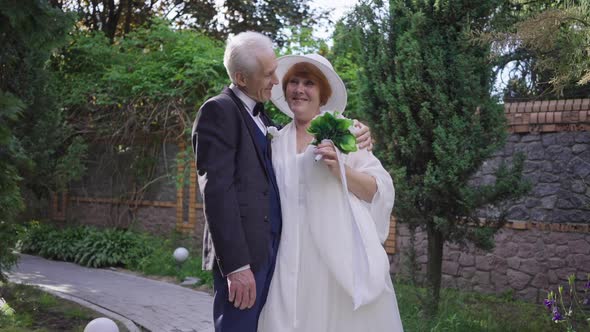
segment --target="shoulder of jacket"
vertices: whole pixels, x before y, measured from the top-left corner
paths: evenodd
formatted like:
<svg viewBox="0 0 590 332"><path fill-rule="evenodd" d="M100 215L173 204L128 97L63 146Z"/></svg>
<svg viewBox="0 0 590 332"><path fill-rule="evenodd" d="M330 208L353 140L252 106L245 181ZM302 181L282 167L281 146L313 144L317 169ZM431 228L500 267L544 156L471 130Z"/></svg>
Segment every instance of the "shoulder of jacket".
<svg viewBox="0 0 590 332"><path fill-rule="evenodd" d="M214 110L218 112L226 113L230 114L235 113L238 107L233 99L228 95L222 93L213 97L209 99L201 106L200 111Z"/></svg>
<svg viewBox="0 0 590 332"><path fill-rule="evenodd" d="M229 95L222 93L221 93L206 100L204 104L203 104L201 108L208 106L212 104L214 105L217 104L217 105L221 104L230 103L235 104L235 103Z"/></svg>

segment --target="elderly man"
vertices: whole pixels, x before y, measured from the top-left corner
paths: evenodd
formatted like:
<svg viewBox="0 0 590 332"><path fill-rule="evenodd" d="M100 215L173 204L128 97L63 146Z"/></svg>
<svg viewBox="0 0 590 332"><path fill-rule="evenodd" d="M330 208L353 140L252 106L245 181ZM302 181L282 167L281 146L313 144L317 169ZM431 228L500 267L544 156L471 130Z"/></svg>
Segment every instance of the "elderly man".
<svg viewBox="0 0 590 332"><path fill-rule="evenodd" d="M214 301L214 318L216 331L256 331L258 318L265 302L274 268L281 231L281 205L272 163L270 145L267 139L267 127L273 125L271 120L264 112L262 103L270 100L272 87L279 83L275 73L277 63L271 39L257 32L243 32L228 40L224 56L224 65L233 84L220 94L206 101L200 109L193 126L192 142L196 157L199 186L203 197L206 222L203 249L203 268L213 270L215 292ZM367 128L363 126L358 139L360 146L370 145L370 135Z"/></svg>

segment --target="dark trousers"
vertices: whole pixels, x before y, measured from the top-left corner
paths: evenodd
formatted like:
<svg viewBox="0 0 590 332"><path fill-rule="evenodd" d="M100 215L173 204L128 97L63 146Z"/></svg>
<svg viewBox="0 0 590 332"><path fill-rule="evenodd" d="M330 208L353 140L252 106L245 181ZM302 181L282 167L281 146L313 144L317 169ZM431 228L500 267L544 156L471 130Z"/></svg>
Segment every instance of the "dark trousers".
<svg viewBox="0 0 590 332"><path fill-rule="evenodd" d="M227 279L223 277L216 267L213 272L215 293L214 298L213 314L216 332L256 332L258 321L262 308L265 304L276 261L276 255L278 250L279 236L273 235L270 245L270 253L266 264L257 271L253 272L256 283L256 300L253 308L241 310L234 307L234 304L228 301L228 290Z"/></svg>

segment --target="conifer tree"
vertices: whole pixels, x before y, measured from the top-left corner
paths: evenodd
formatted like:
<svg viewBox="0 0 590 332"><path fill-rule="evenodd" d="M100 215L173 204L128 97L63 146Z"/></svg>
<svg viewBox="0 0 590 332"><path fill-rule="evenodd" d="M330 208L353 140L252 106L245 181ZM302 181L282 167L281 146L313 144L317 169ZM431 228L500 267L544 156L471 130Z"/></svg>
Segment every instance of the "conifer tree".
<svg viewBox="0 0 590 332"><path fill-rule="evenodd" d="M502 165L498 171L496 184L474 186L471 179L484 161L503 145L507 132L502 106L491 95L493 76L492 66L489 60L490 45L472 42L472 31L487 29L500 0L481 1L447 0L391 0L386 7L382 1L366 1L357 7L352 19L352 25L360 27L358 32L361 37L363 81L361 103L377 140L376 151L384 164L393 176L397 194L394 213L399 220L424 230L428 239L427 285L430 291L426 303L427 313L434 314L437 310L440 291L444 242L464 243L469 240L480 247L489 248L493 245L493 234L503 223L502 213L498 218L481 220L476 215L478 208L489 204L496 205L519 196L528 188L521 179L522 159L516 158L513 165Z"/></svg>
<svg viewBox="0 0 590 332"><path fill-rule="evenodd" d="M24 206L21 188L27 187L39 195L45 195L51 190L56 191L62 189L71 179L75 179L83 170L80 159L84 156L85 146L81 140L74 136L66 123L58 103L59 96L55 94L55 82L47 64L54 50L65 42L69 26L74 22L60 11L51 7L47 1L25 0L0 0L0 83L0 281L6 270L17 261L13 251L17 238L17 229L14 223Z"/></svg>
<svg viewBox="0 0 590 332"><path fill-rule="evenodd" d="M481 38L493 41L495 58L497 66L496 70L504 70L510 73L508 85L505 90L505 98L545 98L549 99L590 97L590 59L589 55L590 43L590 2L586 0L567 0L563 1L543 0L533 1L511 0L505 2L499 9L496 15L499 19L494 23L494 29L488 33L481 34Z"/></svg>

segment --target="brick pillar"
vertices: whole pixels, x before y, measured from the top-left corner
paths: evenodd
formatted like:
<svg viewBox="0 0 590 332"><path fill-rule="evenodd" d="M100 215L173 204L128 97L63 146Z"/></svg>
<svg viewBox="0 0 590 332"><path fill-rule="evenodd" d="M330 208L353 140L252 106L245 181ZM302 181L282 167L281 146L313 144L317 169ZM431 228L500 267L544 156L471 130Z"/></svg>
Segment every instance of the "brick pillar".
<svg viewBox="0 0 590 332"><path fill-rule="evenodd" d="M391 255L396 253L396 228L397 224L396 220L394 216L392 216L390 222L389 234L384 246L387 253L387 254Z"/></svg>
<svg viewBox="0 0 590 332"><path fill-rule="evenodd" d="M183 183L177 190L176 219L176 229L181 232L193 235L196 231L197 225L197 208L199 208L197 201L197 181L196 168L194 162L189 162L188 176L189 178L188 191ZM177 167L178 174L184 174L186 167L185 162L180 162ZM178 142L179 149L183 155L187 148L185 143L182 140ZM185 207L185 195L188 195L188 206ZM185 215L185 208L188 212L186 213L189 215Z"/></svg>
<svg viewBox="0 0 590 332"><path fill-rule="evenodd" d="M66 191L62 192L50 192L50 218L54 220L61 221L66 221L66 216L67 202L68 196Z"/></svg>
<svg viewBox="0 0 590 332"><path fill-rule="evenodd" d="M196 230L197 224L197 181L196 168L195 163L191 162L190 164L189 179L189 212L188 221L189 233L193 235Z"/></svg>
<svg viewBox="0 0 590 332"><path fill-rule="evenodd" d="M184 213L184 182L179 187L177 184L177 189L176 212L176 229L181 232L185 232ZM184 174L185 166L183 162L179 162L177 166L177 174ZM186 150L186 145L181 139L178 143L178 146L181 153Z"/></svg>

